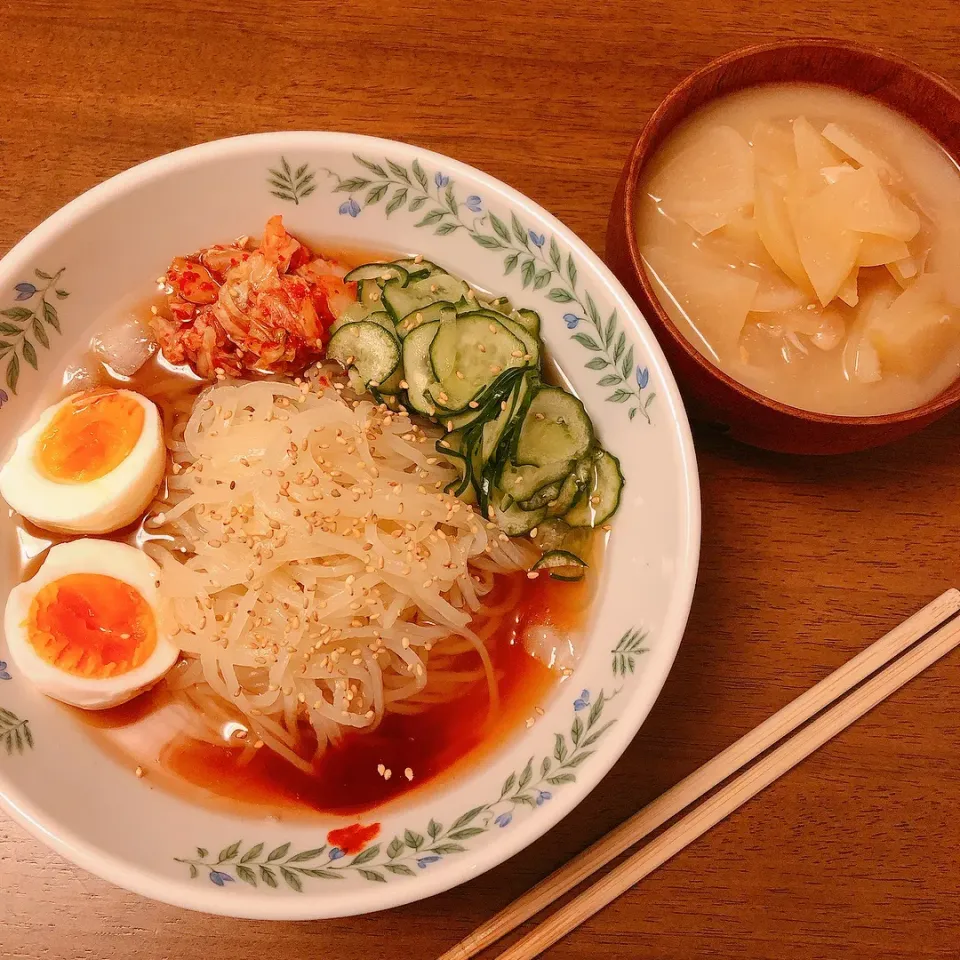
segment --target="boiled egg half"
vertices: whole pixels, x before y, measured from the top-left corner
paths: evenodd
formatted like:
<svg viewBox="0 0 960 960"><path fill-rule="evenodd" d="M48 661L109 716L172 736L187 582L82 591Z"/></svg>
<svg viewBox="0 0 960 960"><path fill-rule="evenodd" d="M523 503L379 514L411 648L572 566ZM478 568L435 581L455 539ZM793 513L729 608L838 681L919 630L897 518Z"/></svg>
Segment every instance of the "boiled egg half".
<svg viewBox="0 0 960 960"><path fill-rule="evenodd" d="M133 522L148 506L160 484L165 469L165 448L159 411L149 399L131 390L99 388L77 393L46 409L35 423L19 439L10 460L0 470L0 494L15 511L42 528L65 533L108 533Z"/></svg>
<svg viewBox="0 0 960 960"><path fill-rule="evenodd" d="M148 689L163 677L178 659L179 650L163 633L159 618L159 566L139 549L121 543L92 539L81 539L53 546L36 576L12 589L6 605L4 627L10 656L20 672L47 696L81 708L95 710L120 705Z"/></svg>

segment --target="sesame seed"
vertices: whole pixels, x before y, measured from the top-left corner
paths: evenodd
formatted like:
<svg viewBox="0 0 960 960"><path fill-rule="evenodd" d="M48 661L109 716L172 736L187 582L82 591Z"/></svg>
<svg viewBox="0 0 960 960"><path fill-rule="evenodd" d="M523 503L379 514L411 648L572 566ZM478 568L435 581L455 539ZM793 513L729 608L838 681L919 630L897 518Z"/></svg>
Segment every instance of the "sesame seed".
<svg viewBox="0 0 960 960"><path fill-rule="evenodd" d="M539 576L539 572L534 570L530 570L527 574L528 579L537 579Z"/></svg>
<svg viewBox="0 0 960 960"><path fill-rule="evenodd" d="M136 777L139 779L144 777L144 771L142 766L137 765L135 772Z"/></svg>
<svg viewBox="0 0 960 960"><path fill-rule="evenodd" d="M413 781L413 772L412 768L408 767L404 770L404 777L409 781Z"/></svg>

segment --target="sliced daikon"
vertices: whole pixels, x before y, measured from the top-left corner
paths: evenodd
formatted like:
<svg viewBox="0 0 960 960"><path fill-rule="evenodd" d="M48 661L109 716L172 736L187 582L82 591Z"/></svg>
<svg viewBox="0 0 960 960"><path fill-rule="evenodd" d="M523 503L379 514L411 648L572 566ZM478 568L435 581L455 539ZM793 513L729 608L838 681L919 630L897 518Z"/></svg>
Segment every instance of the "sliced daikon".
<svg viewBox="0 0 960 960"><path fill-rule="evenodd" d="M866 329L868 338L877 351L883 371L904 374L918 378L928 374L943 357L945 351L955 339L960 325L960 311L946 302L943 280L938 274L924 274L898 296L888 308L872 318Z"/></svg>
<svg viewBox="0 0 960 960"><path fill-rule="evenodd" d="M720 217L752 203L754 191L754 163L750 145L737 131L728 126L716 126L705 132L695 146L687 148L668 161L651 179L648 189L666 212L677 219L694 220L702 227L707 223L702 218Z"/></svg>
<svg viewBox="0 0 960 960"><path fill-rule="evenodd" d="M810 197L791 195L785 201L803 267L822 305L826 306L837 294L841 286L856 264L860 243L860 234L847 226L845 211L836 204L833 195L840 185L853 178L845 178L836 184L829 186Z"/></svg>
<svg viewBox="0 0 960 960"><path fill-rule="evenodd" d="M809 280L805 271L788 213L784 190L767 174L757 174L754 213L758 235L770 257L789 279L802 289L809 288Z"/></svg>
<svg viewBox="0 0 960 960"><path fill-rule="evenodd" d="M857 305L859 301L857 278L858 271L856 265L840 286L837 292L837 297L848 306L853 307Z"/></svg>
<svg viewBox="0 0 960 960"><path fill-rule="evenodd" d="M905 241L912 239L920 229L919 216L886 190L880 182L875 171L867 167L862 167L853 174L842 178L828 188L831 193L830 203L836 207L848 228L863 233L870 233Z"/></svg>
<svg viewBox="0 0 960 960"><path fill-rule="evenodd" d="M841 161L843 156L823 138L806 118L801 116L793 121L794 147L798 168L820 172L821 168L837 166Z"/></svg>
<svg viewBox="0 0 960 960"><path fill-rule="evenodd" d="M910 286L917 275L919 271L919 266L915 259L911 257L907 257L900 260L887 263L885 266L901 288L905 289Z"/></svg>
<svg viewBox="0 0 960 960"><path fill-rule="evenodd" d="M863 235L857 263L861 267L879 266L909 257L910 253L909 249L904 241L893 238L868 233Z"/></svg>
<svg viewBox="0 0 960 960"><path fill-rule="evenodd" d="M895 182L901 178L898 171L846 130L835 123L829 123L823 129L822 136L849 157L864 167L872 169L889 182Z"/></svg>
<svg viewBox="0 0 960 960"><path fill-rule="evenodd" d="M831 184L836 182L843 177L854 173L856 168L848 163L839 163L841 164L821 168L820 173L827 184Z"/></svg>
<svg viewBox="0 0 960 960"><path fill-rule="evenodd" d="M703 340L713 348L720 359L727 360L735 359L739 355L738 346L739 338L758 287L756 281L745 278L732 269L716 265L701 251L691 248L691 256L677 257L663 247L647 247L642 250L643 258L676 305Z"/></svg>
<svg viewBox="0 0 960 960"><path fill-rule="evenodd" d="M794 136L790 128L784 124L779 125L759 120L751 133L751 139L756 170L776 175L788 174L796 169L797 163Z"/></svg>

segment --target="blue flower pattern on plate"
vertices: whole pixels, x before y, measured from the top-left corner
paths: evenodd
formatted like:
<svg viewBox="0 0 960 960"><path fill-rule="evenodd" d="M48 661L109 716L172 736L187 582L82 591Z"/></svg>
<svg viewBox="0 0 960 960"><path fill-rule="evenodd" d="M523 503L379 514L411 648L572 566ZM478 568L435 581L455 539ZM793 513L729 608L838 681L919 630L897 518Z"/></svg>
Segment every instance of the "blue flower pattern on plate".
<svg viewBox="0 0 960 960"><path fill-rule="evenodd" d="M513 817L512 812L508 811L499 815L495 818L494 822L498 827L503 828L507 827L511 822Z"/></svg>
<svg viewBox="0 0 960 960"><path fill-rule="evenodd" d="M638 366L636 372L636 377L638 385L641 390L647 387L649 380L649 372L648 368Z"/></svg>
<svg viewBox="0 0 960 960"><path fill-rule="evenodd" d="M466 198L465 204L469 210L475 213L480 213L482 209L482 201L480 197L476 195L471 195Z"/></svg>
<svg viewBox="0 0 960 960"><path fill-rule="evenodd" d="M361 211L361 207L355 199L351 197L350 199L342 203L339 208L339 215L348 215L354 218L358 216Z"/></svg>
<svg viewBox="0 0 960 960"><path fill-rule="evenodd" d="M438 171L435 175L434 180L437 188L442 188L446 186L449 182L449 177L445 175Z"/></svg>
<svg viewBox="0 0 960 960"><path fill-rule="evenodd" d="M17 292L16 300L19 301L27 300L36 294L37 288L35 285L29 282L23 282L16 284L15 289Z"/></svg>
<svg viewBox="0 0 960 960"><path fill-rule="evenodd" d="M443 858L438 855L428 855L417 859L417 864L420 869L426 869L431 864L439 861Z"/></svg>
<svg viewBox="0 0 960 960"><path fill-rule="evenodd" d="M7 663L3 661L0 661L0 680L9 680L13 678L7 669Z"/></svg>
<svg viewBox="0 0 960 960"><path fill-rule="evenodd" d="M544 802L549 801L552 797L552 793L548 791L537 790L535 800L536 806L542 806Z"/></svg>
<svg viewBox="0 0 960 960"><path fill-rule="evenodd" d="M578 325L581 318L573 313L567 313L563 315L563 319L568 329L575 329Z"/></svg>
<svg viewBox="0 0 960 960"><path fill-rule="evenodd" d="M590 695L589 690L583 689L581 692L580 697L574 701L574 711L579 712L590 706Z"/></svg>
<svg viewBox="0 0 960 960"><path fill-rule="evenodd" d="M545 234L538 234L530 228L529 233L529 237L532 243L539 248L542 248L545 242Z"/></svg>
<svg viewBox="0 0 960 960"><path fill-rule="evenodd" d="M211 881L216 885L220 887L224 886L226 882L235 882L235 878L228 874L220 871L212 870L209 875Z"/></svg>
<svg viewBox="0 0 960 960"><path fill-rule="evenodd" d="M330 850L329 857L331 860L335 860L340 859L345 856L344 852L340 847L335 847Z"/></svg>

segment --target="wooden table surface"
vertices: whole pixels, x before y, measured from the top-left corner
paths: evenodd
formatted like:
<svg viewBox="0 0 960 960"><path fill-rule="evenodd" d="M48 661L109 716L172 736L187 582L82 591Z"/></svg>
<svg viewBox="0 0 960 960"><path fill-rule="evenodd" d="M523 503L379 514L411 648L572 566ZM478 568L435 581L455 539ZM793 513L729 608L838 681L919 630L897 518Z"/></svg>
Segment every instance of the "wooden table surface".
<svg viewBox="0 0 960 960"><path fill-rule="evenodd" d="M904 55L960 85L958 0L925 0L918 8L895 0L591 0L492 2L314 3L228 0L38 0L0 4L0 251L59 207L104 178L155 155L208 139L255 131L310 128L354 131L408 140L477 165L534 198L602 251L608 207L623 158L647 115L676 81L717 55L746 44L781 37L824 35L870 42ZM314 923L265 923L212 918L150 902L75 869L0 815L0 956L5 960L193 960L232 957L427 960L952 583L960 581L957 557L960 419L953 418L904 443L862 455L816 460L763 454L699 431L696 436L703 492L703 551L693 614L676 665L648 721L615 769L574 814L515 860L445 895L373 917ZM960 660L955 656L921 677L548 953L549 958L798 958L956 957L960 940L960 720Z"/></svg>

